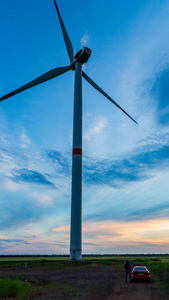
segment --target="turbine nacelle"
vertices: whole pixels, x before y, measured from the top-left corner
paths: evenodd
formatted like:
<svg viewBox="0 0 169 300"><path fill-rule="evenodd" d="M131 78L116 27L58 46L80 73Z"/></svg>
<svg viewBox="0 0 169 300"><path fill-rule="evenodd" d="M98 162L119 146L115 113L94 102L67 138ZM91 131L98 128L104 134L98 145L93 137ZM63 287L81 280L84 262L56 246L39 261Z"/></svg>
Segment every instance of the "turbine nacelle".
<svg viewBox="0 0 169 300"><path fill-rule="evenodd" d="M74 63L77 61L81 62L82 64L86 63L91 55L92 51L88 48L86 47L84 47L74 55Z"/></svg>

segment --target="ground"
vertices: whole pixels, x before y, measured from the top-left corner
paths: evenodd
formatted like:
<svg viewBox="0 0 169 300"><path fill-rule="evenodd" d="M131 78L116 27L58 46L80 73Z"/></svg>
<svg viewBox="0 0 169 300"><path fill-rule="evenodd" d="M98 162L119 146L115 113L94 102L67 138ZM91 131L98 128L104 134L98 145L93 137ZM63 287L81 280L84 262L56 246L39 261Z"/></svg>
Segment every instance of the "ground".
<svg viewBox="0 0 169 300"><path fill-rule="evenodd" d="M75 299L84 300L133 300L141 299L148 300L168 300L169 296L158 288L158 279L153 273L151 283L143 282L135 282L131 284L129 281L125 284L125 277L124 266L121 265L117 266L98 266L93 264L89 266L53 266L27 266L27 265L15 267L1 267L0 272L0 277L18 278L26 282L31 282L34 287L34 293L31 299L42 300L58 299L63 300Z"/></svg>

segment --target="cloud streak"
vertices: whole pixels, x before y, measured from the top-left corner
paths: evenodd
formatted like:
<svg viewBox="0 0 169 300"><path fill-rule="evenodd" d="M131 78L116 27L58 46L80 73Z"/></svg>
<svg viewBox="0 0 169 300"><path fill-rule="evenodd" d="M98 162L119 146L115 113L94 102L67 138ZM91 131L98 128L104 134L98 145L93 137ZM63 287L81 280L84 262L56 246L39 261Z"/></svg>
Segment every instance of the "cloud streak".
<svg viewBox="0 0 169 300"><path fill-rule="evenodd" d="M104 222L96 221L90 222L86 220L83 224L83 245L87 253L97 253L99 248L100 253L152 253L148 251L154 251L154 253L158 253L159 249L164 249L164 254L169 244L168 239L168 230L169 222L167 218L160 218L160 219L136 221L102 221ZM68 236L69 232L69 225L65 225L63 226L58 226L52 229L52 233L58 233L62 236ZM130 252L127 252L129 248L134 250ZM140 250L136 252L138 246Z"/></svg>
<svg viewBox="0 0 169 300"><path fill-rule="evenodd" d="M144 180L152 176L151 171L158 167L158 168L165 169L168 167L169 161L168 155L169 151L169 146L167 145L168 139L168 133L163 136L163 140L162 144L158 136L150 139L150 145L146 141L146 146L142 146L129 153L123 153L123 156L114 160L110 158L97 160L86 156L84 156L83 163L83 181L85 184L108 185L118 189L129 182L134 182ZM8 178L18 183L24 182L31 184L31 183L44 185L51 187L55 187L56 178L64 178L70 180L71 170L71 162L69 154L61 152L57 150L47 150L45 155L48 161L52 163L53 169L57 170L57 174L49 173L49 174L25 168L21 169L11 166L11 171L12 175Z"/></svg>
<svg viewBox="0 0 169 300"><path fill-rule="evenodd" d="M156 100L157 104L157 119L160 124L163 125L167 126L169 123L169 101L168 103L169 95L168 85L169 79L169 65L167 65L164 69L157 74L155 80L154 78L154 83L152 83L152 88L150 92L151 92L152 98Z"/></svg>
<svg viewBox="0 0 169 300"><path fill-rule="evenodd" d="M33 170L23 169L16 170L15 169L13 173L14 173L12 178L10 178L16 182L22 182L38 184L46 185L50 186L55 187L53 183L49 180L48 176L41 173Z"/></svg>
<svg viewBox="0 0 169 300"><path fill-rule="evenodd" d="M90 37L86 32L81 39L80 41L81 43L81 47L86 46L88 45Z"/></svg>

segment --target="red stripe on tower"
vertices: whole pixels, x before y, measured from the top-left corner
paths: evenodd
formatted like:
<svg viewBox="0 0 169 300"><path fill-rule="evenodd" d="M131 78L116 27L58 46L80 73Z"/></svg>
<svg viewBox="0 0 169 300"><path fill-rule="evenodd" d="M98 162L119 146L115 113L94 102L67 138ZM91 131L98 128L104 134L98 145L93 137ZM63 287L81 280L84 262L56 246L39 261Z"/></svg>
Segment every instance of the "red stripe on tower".
<svg viewBox="0 0 169 300"><path fill-rule="evenodd" d="M72 155L82 155L82 149L80 148L74 148L72 152Z"/></svg>
<svg viewBox="0 0 169 300"><path fill-rule="evenodd" d="M8 98L14 95L14 93L12 92L0 98L3 100Z"/></svg>

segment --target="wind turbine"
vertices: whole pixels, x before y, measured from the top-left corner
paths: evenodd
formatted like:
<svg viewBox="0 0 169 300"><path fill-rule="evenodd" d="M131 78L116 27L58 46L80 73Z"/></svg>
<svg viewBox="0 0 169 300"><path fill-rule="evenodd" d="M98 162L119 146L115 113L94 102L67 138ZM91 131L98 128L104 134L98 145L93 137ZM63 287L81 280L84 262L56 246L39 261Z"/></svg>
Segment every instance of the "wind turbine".
<svg viewBox="0 0 169 300"><path fill-rule="evenodd" d="M82 65L87 62L91 55L91 51L88 47L84 47L74 55L74 52L72 44L65 27L55 0L54 1L55 7L57 12L64 40L67 50L70 62L70 65L53 69L47 72L26 84L0 98L0 102L12 96L28 89L51 79L71 70L75 70L74 100L74 108L73 131L73 140L72 163L72 179L71 202L71 221L70 244L70 260L82 260L82 76L97 90L113 103L117 107L124 113L133 121L137 124L137 122L125 111L105 92L82 70Z"/></svg>

